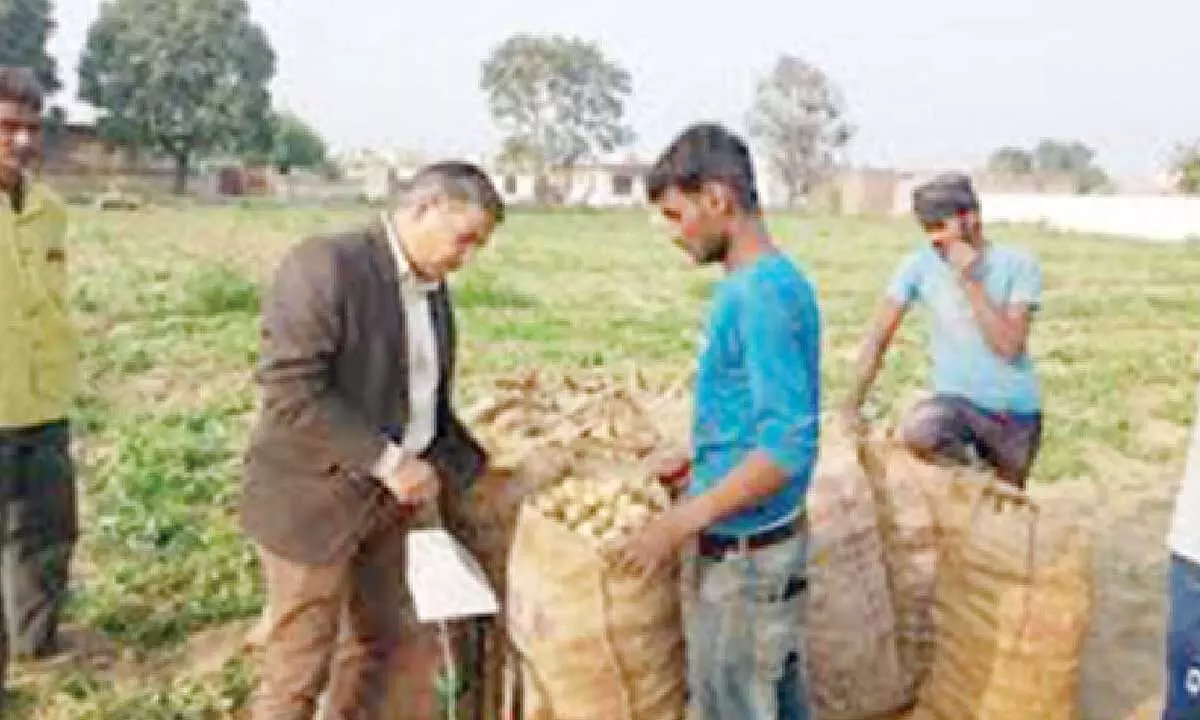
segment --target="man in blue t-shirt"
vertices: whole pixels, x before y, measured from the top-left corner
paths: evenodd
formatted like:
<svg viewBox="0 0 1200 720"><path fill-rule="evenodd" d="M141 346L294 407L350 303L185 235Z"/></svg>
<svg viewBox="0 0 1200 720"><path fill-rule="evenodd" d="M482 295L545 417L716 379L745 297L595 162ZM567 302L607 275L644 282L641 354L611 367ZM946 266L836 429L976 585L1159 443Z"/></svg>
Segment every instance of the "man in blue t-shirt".
<svg viewBox="0 0 1200 720"><path fill-rule="evenodd" d="M873 327L866 338L858 363L858 379L842 411L847 425L860 427L863 401L876 376L887 349L908 308L916 301L924 307L928 320L934 396L916 406L902 424L901 435L908 448L927 461L967 463L977 459L994 467L1000 479L1023 489L1041 442L1042 418L1039 382L1026 347L1031 321L1041 302L1041 272L1037 261L1028 253L988 242L983 235L978 200L967 176L950 172L914 189L913 209L930 242L909 256L895 274Z"/></svg>
<svg viewBox="0 0 1200 720"><path fill-rule="evenodd" d="M658 470L661 480L689 481L685 498L632 539L625 551L630 564L648 573L671 565L685 546L693 547L685 577L689 691L697 716L710 720L808 720L802 648L807 538L806 495L816 455L819 430L820 318L815 290L803 273L773 244L762 218L750 155L744 142L721 126L703 123L685 130L664 152L647 178L649 198L672 228L675 243L699 264L721 263L726 273L713 293L695 387L692 457L665 461Z"/></svg>

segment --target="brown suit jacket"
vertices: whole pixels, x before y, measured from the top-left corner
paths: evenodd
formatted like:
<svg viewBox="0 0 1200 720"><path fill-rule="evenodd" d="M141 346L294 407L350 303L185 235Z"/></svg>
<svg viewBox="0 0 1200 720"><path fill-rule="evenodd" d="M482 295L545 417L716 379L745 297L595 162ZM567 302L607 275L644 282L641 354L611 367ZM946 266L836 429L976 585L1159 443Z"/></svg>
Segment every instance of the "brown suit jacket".
<svg viewBox="0 0 1200 720"><path fill-rule="evenodd" d="M247 450L242 508L243 527L250 537L274 553L297 562L323 564L347 558L378 519L394 508L384 488L368 474L390 438L401 438L409 416L406 332L396 266L383 225L378 223L362 231L310 238L292 249L282 261L262 310L260 361L256 376L262 395L261 409ZM430 298L441 363L435 438L425 455L453 491L464 492L483 471L487 455L457 418L451 404L456 342L451 301L444 285Z"/></svg>

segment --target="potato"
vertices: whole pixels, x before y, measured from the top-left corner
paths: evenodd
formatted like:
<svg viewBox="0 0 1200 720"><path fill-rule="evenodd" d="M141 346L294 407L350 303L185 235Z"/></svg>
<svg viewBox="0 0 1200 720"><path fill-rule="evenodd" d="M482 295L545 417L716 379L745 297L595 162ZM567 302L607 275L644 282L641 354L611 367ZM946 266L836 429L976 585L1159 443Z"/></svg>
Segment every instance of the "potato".
<svg viewBox="0 0 1200 720"><path fill-rule="evenodd" d="M576 501L580 506L590 510L601 507L604 503L602 498L596 491L595 487L585 487L583 491L578 497Z"/></svg>
<svg viewBox="0 0 1200 720"><path fill-rule="evenodd" d="M542 493L532 497L532 504L538 511L545 515L549 515L561 509L561 504L557 502L555 498L550 493Z"/></svg>
<svg viewBox="0 0 1200 720"><path fill-rule="evenodd" d="M614 519L614 510L610 507L602 505L596 508L590 519L593 524L597 527L599 533L607 532L613 525Z"/></svg>
<svg viewBox="0 0 1200 720"><path fill-rule="evenodd" d="M570 528L575 529L583 520L585 514L583 509L579 506L574 504L565 504L563 507L563 513L564 521Z"/></svg>
<svg viewBox="0 0 1200 720"><path fill-rule="evenodd" d="M656 483L647 494L650 507L656 511L662 511L670 507L671 503L670 495L666 488L661 485Z"/></svg>
<svg viewBox="0 0 1200 720"><path fill-rule="evenodd" d="M578 534L586 538L593 540L598 540L600 537L600 533L594 522L587 520L579 523L577 527L573 530Z"/></svg>
<svg viewBox="0 0 1200 720"><path fill-rule="evenodd" d="M614 525L626 532L634 532L640 529L648 522L651 517L652 513L650 509L643 505L633 505L622 511L614 520Z"/></svg>
<svg viewBox="0 0 1200 720"><path fill-rule="evenodd" d="M607 547L614 548L620 546L626 538L626 535L619 530L614 526L601 534L600 539L601 543Z"/></svg>

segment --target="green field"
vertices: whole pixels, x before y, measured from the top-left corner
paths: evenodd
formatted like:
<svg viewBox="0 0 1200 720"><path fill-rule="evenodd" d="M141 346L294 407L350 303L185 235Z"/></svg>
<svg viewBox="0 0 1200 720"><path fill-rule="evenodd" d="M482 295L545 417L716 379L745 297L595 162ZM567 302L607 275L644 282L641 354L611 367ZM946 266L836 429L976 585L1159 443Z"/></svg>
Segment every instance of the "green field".
<svg viewBox="0 0 1200 720"><path fill-rule="evenodd" d="M365 221L369 211L229 208L145 211L134 214L75 212L72 236L75 307L84 330L85 386L77 410L84 466L84 533L71 621L105 642L98 658L60 669L17 670L20 703L30 718L162 719L226 717L244 704L254 671L237 653L241 632L261 607L261 589L253 556L236 525L239 457L256 402L249 372L255 358L259 289L286 246L308 233ZM1045 270L1045 309L1035 326L1032 348L1044 377L1047 421L1044 451L1033 482L1081 488L1081 515L1092 515L1107 532L1099 547L1102 592L1093 652L1108 658L1088 666L1088 717L1111 720L1156 690L1165 524L1192 417L1196 338L1200 327L1200 250L995 227L993 238L1033 249ZM462 337L462 401L480 393L490 374L528 366L594 367L636 362L650 375L675 376L689 367L714 270L692 270L641 213L516 214L474 265L454 280ZM825 323L824 399L832 407L848 381L856 343L888 276L904 252L921 240L909 223L788 216L772 223L781 244L817 279ZM923 384L925 366L919 321L907 327L880 381L879 406L890 413Z"/></svg>

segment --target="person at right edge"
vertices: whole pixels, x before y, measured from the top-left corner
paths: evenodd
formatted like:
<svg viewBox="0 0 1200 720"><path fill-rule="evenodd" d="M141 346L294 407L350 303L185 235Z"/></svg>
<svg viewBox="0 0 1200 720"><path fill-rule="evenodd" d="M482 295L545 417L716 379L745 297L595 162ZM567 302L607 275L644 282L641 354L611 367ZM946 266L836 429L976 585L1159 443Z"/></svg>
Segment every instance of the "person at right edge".
<svg viewBox="0 0 1200 720"><path fill-rule="evenodd" d="M1162 720L1200 720L1200 416L1195 423L1184 476L1178 493L1170 537L1169 594L1166 651L1166 698Z"/></svg>
<svg viewBox="0 0 1200 720"><path fill-rule="evenodd" d="M924 461L937 464L984 464L993 468L1000 480L1023 490L1041 444L1043 422L1040 384L1027 348L1031 324L1041 302L1042 276L1037 259L1024 251L991 242L984 236L978 199L968 176L947 172L914 189L913 210L929 241L909 256L894 275L875 320L864 341L857 364L857 379L841 410L844 425L855 433L863 430L862 407L893 338L910 306L918 300L927 311L934 395L918 403L901 422L900 439L911 452Z"/></svg>

